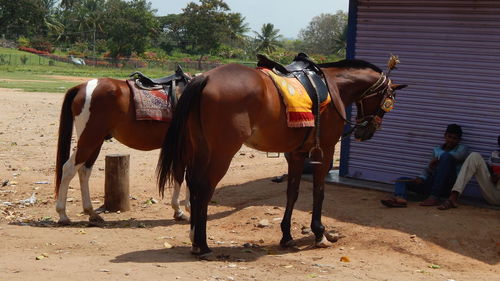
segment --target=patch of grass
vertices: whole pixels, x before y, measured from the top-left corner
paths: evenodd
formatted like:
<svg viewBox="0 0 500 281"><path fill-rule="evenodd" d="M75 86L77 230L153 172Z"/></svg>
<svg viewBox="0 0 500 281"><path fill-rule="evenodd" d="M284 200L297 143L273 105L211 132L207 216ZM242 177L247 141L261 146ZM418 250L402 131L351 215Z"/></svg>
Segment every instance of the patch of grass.
<svg viewBox="0 0 500 281"><path fill-rule="evenodd" d="M56 79L52 79L48 76L52 75L71 76L87 78L92 78L107 77L119 79L126 79L129 75L135 71L139 71L150 77L155 78L163 77L172 74L175 70L166 68L166 64L161 62L153 63L149 63L148 67L136 69L132 68L128 68L98 67L86 65L82 66L53 60L48 58L10 48L0 48L0 88L18 88L24 91L37 92L51 92L60 93L64 92L69 88L78 85L78 82L67 82ZM184 68L184 71L194 74L200 71ZM172 62L168 66L173 67Z"/></svg>
<svg viewBox="0 0 500 281"><path fill-rule="evenodd" d="M32 76L34 75L27 76L24 72L23 75L19 75L19 73L10 73L16 77L8 75L12 78L7 78L0 70L0 77L3 77L4 80L0 79L0 88L22 89L23 91L30 92L45 92L64 93L68 89L79 84L74 82L67 82L55 79L44 77Z"/></svg>
<svg viewBox="0 0 500 281"><path fill-rule="evenodd" d="M126 79L133 71L140 71L146 75L156 78L169 75L173 73L175 69L167 69L161 64L155 64L154 67L149 67L140 69L128 68L123 68L83 66L52 60L48 58L10 48L0 48L0 75L7 73L13 73L15 74L23 72L29 73L29 75L37 74L50 75L59 75L83 77L110 77L120 79ZM185 69L185 70L195 74L197 71ZM25 57L26 62L22 64L22 58Z"/></svg>

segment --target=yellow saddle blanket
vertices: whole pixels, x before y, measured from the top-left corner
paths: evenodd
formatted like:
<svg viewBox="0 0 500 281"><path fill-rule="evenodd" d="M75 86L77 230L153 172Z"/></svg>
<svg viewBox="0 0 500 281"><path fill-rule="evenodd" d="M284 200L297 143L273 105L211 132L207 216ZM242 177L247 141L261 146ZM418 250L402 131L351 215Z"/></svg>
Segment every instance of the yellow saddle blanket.
<svg viewBox="0 0 500 281"><path fill-rule="evenodd" d="M314 127L314 116L312 112L312 106L313 104L307 92L298 79L279 76L269 69L263 68L259 68L272 79L283 99L287 112L287 123L289 127ZM329 94L326 99L320 105L320 112L332 101Z"/></svg>

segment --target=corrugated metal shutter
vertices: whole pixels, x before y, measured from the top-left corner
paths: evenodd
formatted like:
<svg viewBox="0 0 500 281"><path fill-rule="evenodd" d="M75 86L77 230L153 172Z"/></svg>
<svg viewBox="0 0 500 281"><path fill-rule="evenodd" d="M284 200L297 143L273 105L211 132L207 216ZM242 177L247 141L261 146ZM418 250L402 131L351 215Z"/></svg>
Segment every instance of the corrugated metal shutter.
<svg viewBox="0 0 500 281"><path fill-rule="evenodd" d="M347 161L346 176L374 181L389 182L400 176L417 176L426 165L433 146L443 143L443 133L447 124L456 123L462 126L464 131L463 141L470 149L486 156L497 147L496 138L500 133L500 1L445 0L429 1L358 0L355 50L355 58L366 60L384 68L390 53L400 56L401 64L391 75L394 82L410 85L398 95L395 109L385 116L382 130L378 132L372 140L362 143L351 141Z"/></svg>

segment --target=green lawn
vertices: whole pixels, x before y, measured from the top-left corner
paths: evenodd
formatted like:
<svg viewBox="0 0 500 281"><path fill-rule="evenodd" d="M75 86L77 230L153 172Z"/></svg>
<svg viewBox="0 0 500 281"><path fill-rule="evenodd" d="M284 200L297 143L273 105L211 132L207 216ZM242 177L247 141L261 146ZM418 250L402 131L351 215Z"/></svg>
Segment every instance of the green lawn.
<svg viewBox="0 0 500 281"><path fill-rule="evenodd" d="M73 82L67 82L56 79L31 75L27 76L26 73L21 72L17 73L9 73L16 76L13 78L7 78L2 74L4 74L1 70L0 73L0 88L12 88L21 89L28 92L48 92L61 93L66 92L66 90L78 84L79 83ZM42 80L38 82L33 80ZM9 79L6 81L2 79Z"/></svg>
<svg viewBox="0 0 500 281"><path fill-rule="evenodd" d="M4 48L0 48L0 88L18 88L25 91L44 92L64 92L69 88L78 84L77 82L66 82L55 78L51 78L50 75L55 75L85 77L91 78L98 77L110 77L118 79L126 79L128 75L137 70L151 77L156 78L166 76L172 74L174 70L167 70L160 67L140 69L126 68L113 68L86 66L79 66L67 63L55 61L49 64L50 59L33 54L14 49ZM26 62L22 64L21 57L26 57ZM39 80L39 82L32 80Z"/></svg>

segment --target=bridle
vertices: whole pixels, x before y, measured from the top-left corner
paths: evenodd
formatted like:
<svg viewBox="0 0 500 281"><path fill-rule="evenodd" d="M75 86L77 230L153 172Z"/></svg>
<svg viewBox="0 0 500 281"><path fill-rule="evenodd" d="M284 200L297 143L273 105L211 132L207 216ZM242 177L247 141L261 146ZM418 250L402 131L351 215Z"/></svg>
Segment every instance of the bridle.
<svg viewBox="0 0 500 281"><path fill-rule="evenodd" d="M344 120L352 126L348 131L343 134L343 137L349 136L355 129L360 128L366 127L370 124L374 125L375 129L379 129L381 125L383 115L393 109L395 101L395 94L392 88L390 87L391 81L386 74L382 73L381 74L378 80L366 90L363 93L356 102L358 109L358 116L355 123L348 120ZM384 94L381 102L375 113L370 115L366 115L364 103L366 100L381 95L379 94Z"/></svg>
<svg viewBox="0 0 500 281"><path fill-rule="evenodd" d="M392 111L395 101L395 94L391 87L390 88L391 80L382 72L378 80L363 93L356 102L359 110L358 113L358 117L356 120L356 126L361 127L366 127L371 121L377 130L380 126L383 115L387 112ZM368 99L379 95L381 94L383 95L382 100L377 110L374 114L370 115L366 115L365 110L364 102Z"/></svg>

